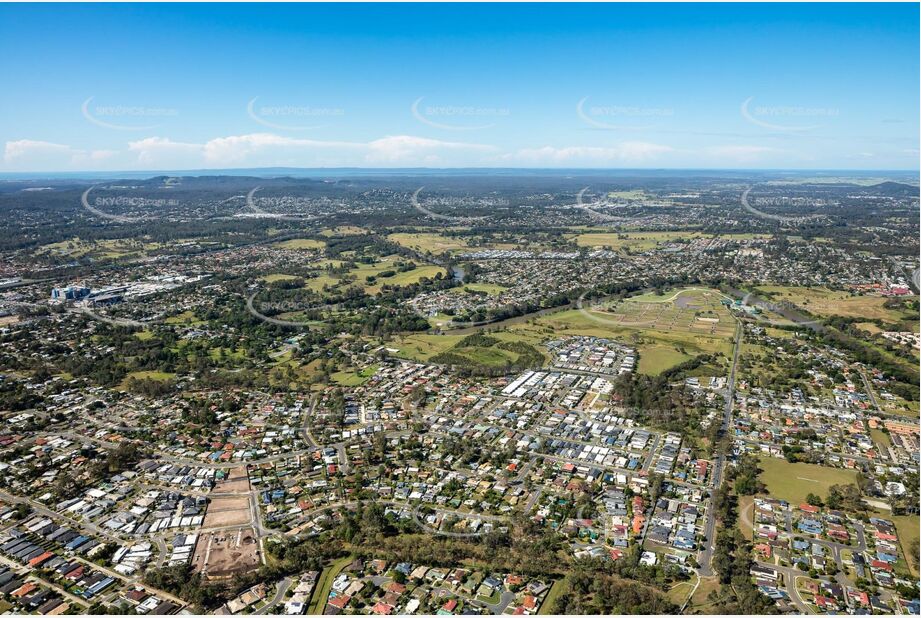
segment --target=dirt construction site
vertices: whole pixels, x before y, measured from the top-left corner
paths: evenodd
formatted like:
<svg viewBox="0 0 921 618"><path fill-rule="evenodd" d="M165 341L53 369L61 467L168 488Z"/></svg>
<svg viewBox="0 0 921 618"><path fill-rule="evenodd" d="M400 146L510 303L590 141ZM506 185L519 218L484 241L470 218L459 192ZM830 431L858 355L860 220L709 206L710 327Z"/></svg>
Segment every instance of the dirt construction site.
<svg viewBox="0 0 921 618"><path fill-rule="evenodd" d="M245 467L231 469L226 479L218 483L210 494L210 500L203 524L204 532L199 535L192 561L193 569L209 578L224 578L258 567L261 562L258 538L254 526L254 508L251 501L249 478Z"/></svg>

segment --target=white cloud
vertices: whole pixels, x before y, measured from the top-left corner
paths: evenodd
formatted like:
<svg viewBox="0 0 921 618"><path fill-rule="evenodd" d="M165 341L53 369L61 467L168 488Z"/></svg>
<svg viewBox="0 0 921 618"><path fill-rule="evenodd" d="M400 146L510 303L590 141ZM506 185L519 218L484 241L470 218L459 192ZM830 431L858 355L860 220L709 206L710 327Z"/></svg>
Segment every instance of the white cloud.
<svg viewBox="0 0 921 618"><path fill-rule="evenodd" d="M378 165L405 165L420 166L440 164L456 165L456 156L467 157L472 164L477 156L494 150L492 146L435 140L412 136L390 136L367 142L326 141L287 137L268 133L256 133L215 138L201 144L175 142L167 138L154 137L129 143L129 150L137 156L136 163L143 165L166 165L168 161L181 161L183 165L203 167L250 166L349 166L364 163Z"/></svg>
<svg viewBox="0 0 921 618"><path fill-rule="evenodd" d="M365 162L378 164L429 165L454 165L459 157L476 160L478 155L482 155L495 151L494 147L486 145L460 142L448 142L419 137L405 136L389 136L367 143L368 151L365 157ZM444 159L447 154L452 155L453 159Z"/></svg>
<svg viewBox="0 0 921 618"><path fill-rule="evenodd" d="M560 148L549 146L533 149L522 149L510 155L506 155L503 159L519 161L524 163L554 165L558 164L575 165L598 165L614 163L626 164L635 163L642 163L675 151L669 146L645 142L625 142L612 147L574 146Z"/></svg>
<svg viewBox="0 0 921 618"><path fill-rule="evenodd" d="M69 169L89 164L97 164L110 158L116 154L113 150L95 150L91 151L76 149L66 145L37 140L25 140L9 141L5 144L3 160L6 166L21 170L46 169L50 166L56 169Z"/></svg>

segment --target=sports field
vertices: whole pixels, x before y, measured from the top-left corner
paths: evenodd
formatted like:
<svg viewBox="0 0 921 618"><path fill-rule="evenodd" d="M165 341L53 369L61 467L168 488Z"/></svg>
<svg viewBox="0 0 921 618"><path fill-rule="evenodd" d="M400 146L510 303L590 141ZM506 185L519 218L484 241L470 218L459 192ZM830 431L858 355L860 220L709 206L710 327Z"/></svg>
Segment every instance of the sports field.
<svg viewBox="0 0 921 618"><path fill-rule="evenodd" d="M857 475L855 471L804 463L790 463L783 459L768 457L761 457L759 463L762 470L760 477L767 487L767 492L773 497L785 500L794 505L804 503L808 494L812 493L826 499L830 485L855 484Z"/></svg>

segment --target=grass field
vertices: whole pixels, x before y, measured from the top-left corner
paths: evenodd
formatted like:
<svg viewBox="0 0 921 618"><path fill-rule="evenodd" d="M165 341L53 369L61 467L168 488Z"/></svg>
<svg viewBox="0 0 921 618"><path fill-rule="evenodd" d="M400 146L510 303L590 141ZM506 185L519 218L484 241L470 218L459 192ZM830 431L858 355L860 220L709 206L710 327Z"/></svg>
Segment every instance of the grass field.
<svg viewBox="0 0 921 618"><path fill-rule="evenodd" d="M374 375L377 370L377 365L373 365L356 372L352 369L336 372L330 375L331 379L338 384L345 386L359 386L365 383Z"/></svg>
<svg viewBox="0 0 921 618"><path fill-rule="evenodd" d="M312 239L300 238L298 239L292 239L280 242L275 245L280 248L289 249L314 250L324 248L327 244L323 241Z"/></svg>
<svg viewBox="0 0 921 618"><path fill-rule="evenodd" d="M445 274L445 269L441 267L432 265L421 265L410 271L402 272L398 272L393 276L385 278L378 278L376 283L372 285L365 285L365 291L371 295L381 290L384 285L395 286L404 286L417 283L423 278L433 279L439 273Z"/></svg>
<svg viewBox="0 0 921 618"><path fill-rule="evenodd" d="M368 233L368 230L357 226L340 226L333 228L328 228L321 231L320 235L327 237L338 236L361 235Z"/></svg>
<svg viewBox="0 0 921 618"><path fill-rule="evenodd" d="M452 288L452 291L459 293L464 293L467 289L477 292L484 292L491 296L497 295L509 288L507 288L496 284L482 283L469 283L456 288Z"/></svg>
<svg viewBox="0 0 921 618"><path fill-rule="evenodd" d="M669 292L661 296L639 296L604 307L587 307L585 311L573 310L563 311L539 318L536 323L548 326L556 335L586 335L612 338L636 347L640 355L638 371L649 374L657 374L700 354L717 353L729 356L736 323L719 301L721 297L716 290L682 290ZM700 318L716 318L716 322L704 321Z"/></svg>
<svg viewBox="0 0 921 618"><path fill-rule="evenodd" d="M464 251L470 248L466 241L462 238L450 237L435 233L421 232L419 233L396 233L388 235L387 239L402 246L425 253L427 252L437 254L448 252Z"/></svg>
<svg viewBox="0 0 921 618"><path fill-rule="evenodd" d="M657 375L670 368L678 365L691 359L693 357L683 353L671 346L665 345L654 344L641 347L639 362L636 369L641 373L649 375Z"/></svg>
<svg viewBox="0 0 921 618"><path fill-rule="evenodd" d="M297 279L298 277L294 275L286 274L275 273L262 277L262 280L267 283L271 283L279 281L287 281Z"/></svg>
<svg viewBox="0 0 921 618"><path fill-rule="evenodd" d="M354 281L344 284L341 278L323 272L317 277L306 280L305 286L316 292L321 292L325 286L345 288L351 286L361 286L366 293L373 295L380 291L384 285L401 286L417 283L424 277L433 279L439 272L446 275L446 270L439 266L423 264L418 264L415 269L403 272L396 272L392 277L378 277L381 272L389 270L396 270L397 256L387 256L372 264L359 264L348 272L347 276L354 277ZM335 266L341 265L342 261L324 261L316 264L320 267L324 267L328 264ZM370 276L376 277L375 283L369 283L365 280Z"/></svg>
<svg viewBox="0 0 921 618"><path fill-rule="evenodd" d="M882 449L888 448L891 444L891 440L888 434L882 430L876 429L870 429L869 432L873 441Z"/></svg>
<svg viewBox="0 0 921 618"><path fill-rule="evenodd" d="M688 614L705 614L712 613L713 604L707 599L711 592L718 592L720 587L719 582L717 577L705 577L699 579L699 583L691 598L685 611ZM692 579L691 586L698 581Z"/></svg>
<svg viewBox="0 0 921 618"><path fill-rule="evenodd" d="M921 541L921 531L918 530L921 525L921 518L917 514L912 516L895 516L891 518L896 526L900 544L904 555L906 556L908 565L911 572L914 577L918 577L919 573L919 565L915 556L912 552L912 548L917 550Z"/></svg>
<svg viewBox="0 0 921 618"><path fill-rule="evenodd" d="M829 486L837 484L852 484L856 482L856 471L841 469L805 463L790 463L782 459L767 457L761 457L759 463L762 470L760 477L767 487L767 492L773 497L785 500L794 505L798 505L805 502L808 494L813 493L826 499Z"/></svg>
<svg viewBox="0 0 921 618"><path fill-rule="evenodd" d="M725 369L726 359L731 353L735 322L720 304L716 290L677 291L671 291L654 303L623 302L619 310L623 316L630 316L629 320L619 321L615 313L572 310L566 309L536 318L532 318L507 326L504 330L490 331L488 335L507 341L522 341L538 347L548 340L566 336L580 335L605 337L620 341L637 349L639 354L638 372L649 374L657 374L701 354L720 354L724 357L714 366L709 364L701 367L702 375L722 374ZM461 335L413 334L395 339L388 347L399 349L398 356L423 361L451 348L461 339ZM506 355L492 349L474 353L477 361L488 363L502 362L495 354ZM719 324L699 323L700 315L719 315ZM643 320L636 317L645 314Z"/></svg>
<svg viewBox="0 0 921 618"><path fill-rule="evenodd" d="M884 306L888 299L877 296L857 296L845 291L838 291L817 287L795 287L762 285L755 289L766 293L772 302L786 301L800 307L812 314L820 317L839 316L851 318L879 319L889 322L897 322L907 319L917 320L917 316L895 309L889 309Z"/></svg>
<svg viewBox="0 0 921 618"><path fill-rule="evenodd" d="M321 574L314 591L307 609L307 614L314 615L322 615L334 580L344 568L350 564L353 559L353 556L347 556L333 562L330 566L324 569Z"/></svg>
<svg viewBox="0 0 921 618"><path fill-rule="evenodd" d="M676 232L636 232L614 233L586 233L575 236L575 242L580 247L608 247L615 250L634 251L647 251L662 245L680 240L690 240L706 236L710 237L713 235L706 235L699 232L678 231Z"/></svg>
<svg viewBox="0 0 921 618"><path fill-rule="evenodd" d="M92 257L99 259L113 259L146 257L150 252L164 246L157 243L128 239L106 239L87 241L77 238L67 240L42 246L35 251L36 255L50 254L63 255L73 258Z"/></svg>
<svg viewBox="0 0 921 618"><path fill-rule="evenodd" d="M425 361L438 354L447 350L452 347L464 337L460 335L445 335L414 334L406 336L399 336L386 347L399 350L397 357Z"/></svg>
<svg viewBox="0 0 921 618"><path fill-rule="evenodd" d="M751 526L753 519L753 514L754 496L740 496L738 502L738 506L737 510L740 515L737 519L737 524L743 535L749 541L753 540L754 532Z"/></svg>
<svg viewBox="0 0 921 618"><path fill-rule="evenodd" d="M550 615L554 613L554 608L557 597L558 599L569 587L568 579L565 577L555 581L548 592L542 603L538 613L540 615Z"/></svg>
<svg viewBox="0 0 921 618"><path fill-rule="evenodd" d="M198 319L194 312L188 310L165 319L165 322L169 324L184 324L186 325L203 324L204 322Z"/></svg>

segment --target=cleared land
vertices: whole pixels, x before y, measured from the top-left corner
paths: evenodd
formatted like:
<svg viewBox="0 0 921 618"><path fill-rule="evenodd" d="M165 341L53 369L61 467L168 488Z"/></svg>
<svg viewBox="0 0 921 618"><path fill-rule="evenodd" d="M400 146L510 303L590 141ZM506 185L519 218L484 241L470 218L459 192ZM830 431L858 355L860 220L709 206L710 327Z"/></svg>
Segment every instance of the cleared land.
<svg viewBox="0 0 921 618"><path fill-rule="evenodd" d="M236 530L205 533L199 536L192 560L192 567L194 571L213 579L224 579L256 568L260 565L259 547L255 532L252 528L245 528Z"/></svg>
<svg viewBox="0 0 921 618"><path fill-rule="evenodd" d="M919 571L919 566L916 552L921 544L921 518L917 514L912 516L894 516L892 519L896 526L903 553L907 558L909 568L913 576L918 577Z"/></svg>
<svg viewBox="0 0 921 618"><path fill-rule="evenodd" d="M217 484L211 494L211 498L202 526L206 528L240 525L250 523L252 515L248 496L230 494L242 494L250 491L250 485L247 473L244 467L232 469L227 479Z"/></svg>
<svg viewBox="0 0 921 618"><path fill-rule="evenodd" d="M917 314L912 315L904 311L885 307L885 303L890 299L878 296L865 296L855 295L845 291L836 291L825 288L774 286L763 285L756 288L773 302L789 302L815 315L823 317L834 316L872 320L880 319L889 322L898 322L908 319L912 319L917 322ZM917 331L917 323L913 330Z"/></svg>
<svg viewBox="0 0 921 618"><path fill-rule="evenodd" d="M300 238L298 239L292 239L276 243L276 246L280 248L290 249L313 250L325 248L326 243L322 241L313 239Z"/></svg>
<svg viewBox="0 0 921 618"><path fill-rule="evenodd" d="M851 484L856 483L856 471L803 463L791 463L781 459L761 456L759 464L762 470L760 477L767 487L767 491L771 496L785 500L792 504L797 505L804 503L808 494L812 493L825 498L831 485Z"/></svg>
<svg viewBox="0 0 921 618"><path fill-rule="evenodd" d="M388 235L387 239L402 246L425 253L431 253L438 254L446 252L452 252L468 250L470 247L463 238L445 236L437 233L396 233Z"/></svg>
<svg viewBox="0 0 921 618"><path fill-rule="evenodd" d="M681 240L688 240L713 236L696 232L677 231L679 232L636 232L614 233L586 233L575 236L576 244L581 247L607 247L617 250L646 251L662 245Z"/></svg>

